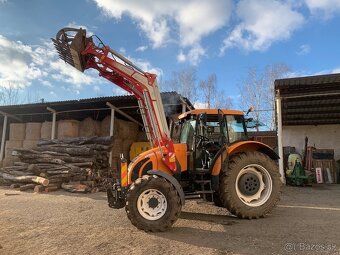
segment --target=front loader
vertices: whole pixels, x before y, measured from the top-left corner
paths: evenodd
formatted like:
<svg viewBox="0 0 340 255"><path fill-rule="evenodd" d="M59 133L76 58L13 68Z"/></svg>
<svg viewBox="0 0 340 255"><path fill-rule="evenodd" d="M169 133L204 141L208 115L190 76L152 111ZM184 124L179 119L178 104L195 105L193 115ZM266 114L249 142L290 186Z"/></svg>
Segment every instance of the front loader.
<svg viewBox="0 0 340 255"><path fill-rule="evenodd" d="M210 109L197 109L181 114L178 123L174 124L169 128L167 122L156 79L156 75L143 71L123 56L102 43L96 46L94 37L86 37L86 31L82 29L64 28L59 31L53 41L61 59L81 71L92 68L97 70L101 76L134 95L137 99L146 134L153 148L140 154L129 163L122 157L118 167L118 176L108 188L107 193L109 207L117 209L125 207L127 215L133 225L140 229L153 232L166 230L172 226L178 218L186 200L197 198L212 202L217 206L224 207L237 217L251 219L262 217L269 213L276 205L280 197L281 181L276 161L278 157L274 151L265 144L247 139L246 122L242 112L232 110Z"/></svg>

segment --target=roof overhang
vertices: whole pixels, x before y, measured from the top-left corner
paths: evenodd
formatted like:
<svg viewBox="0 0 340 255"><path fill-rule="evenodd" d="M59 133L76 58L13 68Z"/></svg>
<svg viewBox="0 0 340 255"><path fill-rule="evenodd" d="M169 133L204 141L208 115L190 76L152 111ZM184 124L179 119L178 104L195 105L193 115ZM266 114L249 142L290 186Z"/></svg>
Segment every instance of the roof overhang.
<svg viewBox="0 0 340 255"><path fill-rule="evenodd" d="M276 80L275 83L276 97L281 98L282 122L282 126L295 125L315 125L336 124L340 124L340 74L330 74L328 75L323 75L303 77L283 79Z"/></svg>

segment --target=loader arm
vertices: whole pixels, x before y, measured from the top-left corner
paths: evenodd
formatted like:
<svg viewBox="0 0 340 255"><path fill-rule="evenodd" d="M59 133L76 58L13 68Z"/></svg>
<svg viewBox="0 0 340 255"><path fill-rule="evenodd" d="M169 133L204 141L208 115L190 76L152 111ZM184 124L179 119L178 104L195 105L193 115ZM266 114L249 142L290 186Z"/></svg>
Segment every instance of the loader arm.
<svg viewBox="0 0 340 255"><path fill-rule="evenodd" d="M167 123L158 85L155 74L145 72L139 68L126 58L101 42L98 46L94 44L92 37L86 37L86 30L82 29L67 28L63 28L56 34L56 39L52 39L61 59L83 72L87 69L93 68L99 72L99 76L103 77L115 84L126 91L134 95L137 99L145 130L148 139L153 146L159 148L163 161L172 171L176 171L176 162L174 146L172 141Z"/></svg>

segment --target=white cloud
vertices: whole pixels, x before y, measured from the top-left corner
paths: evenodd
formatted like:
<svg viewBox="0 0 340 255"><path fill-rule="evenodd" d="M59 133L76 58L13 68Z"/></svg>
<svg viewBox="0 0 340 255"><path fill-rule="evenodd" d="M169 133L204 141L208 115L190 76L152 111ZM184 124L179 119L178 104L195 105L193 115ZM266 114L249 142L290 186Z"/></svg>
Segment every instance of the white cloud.
<svg viewBox="0 0 340 255"><path fill-rule="evenodd" d="M180 52L177 56L177 61L181 63L186 61L186 55L182 52L184 51L180 51Z"/></svg>
<svg viewBox="0 0 340 255"><path fill-rule="evenodd" d="M293 7L288 3L270 0L260 0L256 1L248 0L242 0L238 3L236 12L238 17L241 21L224 40L221 52L222 54L227 48L237 47L242 48L248 51L259 50L266 50L274 42L290 38L291 34L304 23L304 19L303 15L293 9Z"/></svg>
<svg viewBox="0 0 340 255"><path fill-rule="evenodd" d="M310 53L311 49L312 48L308 45L304 44L300 46L298 52L297 50L297 55L306 55Z"/></svg>
<svg viewBox="0 0 340 255"><path fill-rule="evenodd" d="M216 0L212 1L200 0L189 0L184 2L180 0L165 0L161 1L141 0L137 1L133 0L94 0L103 13L109 17L120 20L124 14L130 16L137 24L142 31L151 42L153 48L163 47L169 42L174 40L178 42L181 47L194 47L192 54L196 52L196 56L203 56L197 52L197 45L199 45L202 38L212 33L226 25L230 19L232 4L232 0Z"/></svg>
<svg viewBox="0 0 340 255"><path fill-rule="evenodd" d="M155 74L159 77L163 75L163 70L159 68L152 66L152 65L149 61L142 59L135 59L131 57L126 57L131 61L135 64L135 65L143 70L143 71Z"/></svg>
<svg viewBox="0 0 340 255"><path fill-rule="evenodd" d="M80 86L86 84L86 85L94 83L94 77L92 77L81 72L67 64L63 61L60 59L58 60L50 63L50 70L54 72L55 73L51 76L57 81L69 83L73 84L77 87L82 87Z"/></svg>
<svg viewBox="0 0 340 255"><path fill-rule="evenodd" d="M193 65L197 65L200 61L202 56L205 56L205 49L203 49L201 45L197 44L190 49L186 55L182 50L181 50L179 54L177 56L177 61L180 63L187 61L191 63Z"/></svg>
<svg viewBox="0 0 340 255"><path fill-rule="evenodd" d="M305 2L307 6L310 10L312 14L318 15L320 12L325 18L329 18L337 12L340 12L340 0L305 0Z"/></svg>
<svg viewBox="0 0 340 255"><path fill-rule="evenodd" d="M100 92L100 90L101 90L99 86L95 85L93 88L94 91L96 92Z"/></svg>
<svg viewBox="0 0 340 255"><path fill-rule="evenodd" d="M0 0L0 4L3 4L7 2L7 0Z"/></svg>
<svg viewBox="0 0 340 255"><path fill-rule="evenodd" d="M205 50L199 45L194 46L196 47L191 48L186 57L193 65L197 65L200 61L201 57L205 55Z"/></svg>
<svg viewBox="0 0 340 255"><path fill-rule="evenodd" d="M206 109L207 107L207 103L199 102L195 102L194 105L195 108L198 109Z"/></svg>
<svg viewBox="0 0 340 255"><path fill-rule="evenodd" d="M53 97L57 97L56 93L54 91L50 91L49 94Z"/></svg>
<svg viewBox="0 0 340 255"><path fill-rule="evenodd" d="M139 52L143 52L148 49L148 46L141 46L137 48L136 51Z"/></svg>
<svg viewBox="0 0 340 255"><path fill-rule="evenodd" d="M19 41L12 41L1 35L0 36L0 79L3 81L10 82L13 86L22 88L30 85L32 80L40 78L46 76L47 74L41 67L39 61L37 61L39 53L39 49L35 49L29 45L25 45Z"/></svg>
<svg viewBox="0 0 340 255"><path fill-rule="evenodd" d="M79 28L77 29L81 28L86 30L86 36L89 37L87 36L92 36L94 34L93 31L86 26L84 25L80 25L77 23L73 21L73 22L68 23L66 26L66 27L75 28Z"/></svg>

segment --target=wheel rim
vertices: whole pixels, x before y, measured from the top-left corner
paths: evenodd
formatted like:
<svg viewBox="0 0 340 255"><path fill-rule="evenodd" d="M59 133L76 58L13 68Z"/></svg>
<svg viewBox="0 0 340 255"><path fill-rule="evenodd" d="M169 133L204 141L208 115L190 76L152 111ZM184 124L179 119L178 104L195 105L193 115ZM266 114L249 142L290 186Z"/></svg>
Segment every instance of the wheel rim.
<svg viewBox="0 0 340 255"><path fill-rule="evenodd" d="M267 169L262 166L255 164L251 164L241 169L237 176L236 182L235 184L236 192L241 201L245 204L252 207L257 207L262 205L266 203L270 197L272 192L272 179Z"/></svg>
<svg viewBox="0 0 340 255"><path fill-rule="evenodd" d="M148 189L139 195L137 202L137 207L138 211L142 217L148 220L152 220L152 221L160 219L165 213L167 209L167 202L166 198L163 194L163 193L158 190L152 189Z"/></svg>

